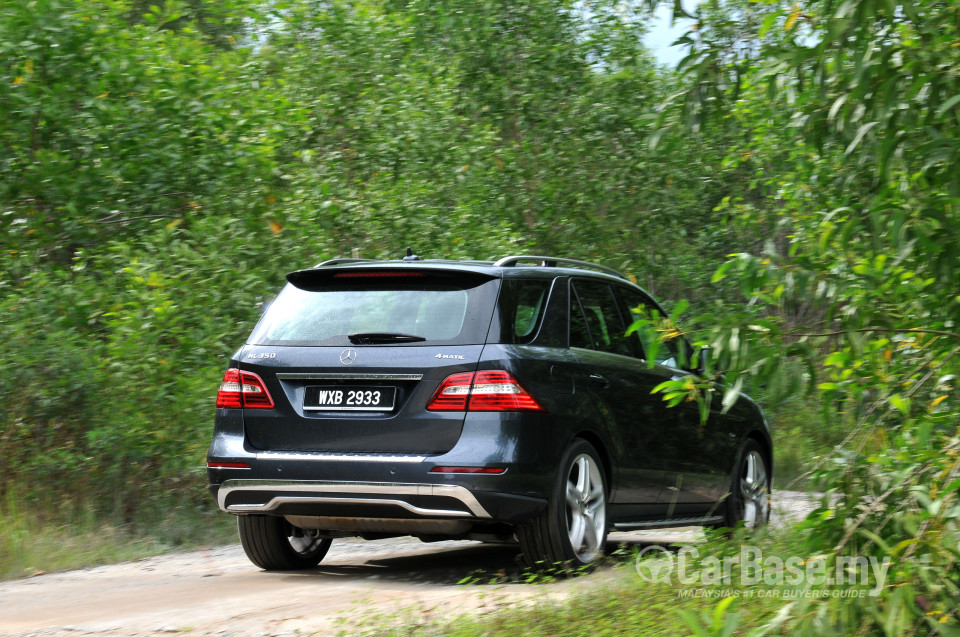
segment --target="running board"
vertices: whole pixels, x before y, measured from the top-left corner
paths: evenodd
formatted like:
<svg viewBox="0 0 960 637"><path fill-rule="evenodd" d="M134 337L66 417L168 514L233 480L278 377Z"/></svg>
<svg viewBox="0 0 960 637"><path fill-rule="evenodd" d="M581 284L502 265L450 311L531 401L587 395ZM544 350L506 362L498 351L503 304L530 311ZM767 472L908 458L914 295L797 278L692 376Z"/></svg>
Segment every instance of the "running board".
<svg viewBox="0 0 960 637"><path fill-rule="evenodd" d="M614 527L616 531L622 531L690 526L702 526L724 522L724 516L714 515L714 516L683 518L677 518L666 520L654 520L635 522L623 522L615 523Z"/></svg>

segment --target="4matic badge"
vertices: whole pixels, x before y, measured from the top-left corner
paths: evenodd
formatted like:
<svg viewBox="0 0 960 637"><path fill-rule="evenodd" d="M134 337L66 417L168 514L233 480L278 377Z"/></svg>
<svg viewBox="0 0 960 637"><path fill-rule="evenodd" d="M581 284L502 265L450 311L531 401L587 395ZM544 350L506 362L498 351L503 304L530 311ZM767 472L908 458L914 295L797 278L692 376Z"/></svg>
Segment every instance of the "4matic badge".
<svg viewBox="0 0 960 637"><path fill-rule="evenodd" d="M465 360L465 356L457 354L445 354L437 353L434 358L441 359Z"/></svg>

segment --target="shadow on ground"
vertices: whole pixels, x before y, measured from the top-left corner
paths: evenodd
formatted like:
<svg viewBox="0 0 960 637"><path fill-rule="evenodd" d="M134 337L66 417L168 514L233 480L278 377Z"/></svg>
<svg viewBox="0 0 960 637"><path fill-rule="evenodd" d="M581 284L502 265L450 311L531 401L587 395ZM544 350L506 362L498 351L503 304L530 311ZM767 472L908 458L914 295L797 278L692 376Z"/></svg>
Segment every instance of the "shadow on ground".
<svg viewBox="0 0 960 637"><path fill-rule="evenodd" d="M283 578L320 578L326 581L339 578L345 581L368 580L379 580L417 584L446 585L466 584L487 585L524 584L552 581L558 577L576 576L576 573L546 575L532 572L521 565L519 547L515 545L448 541L434 544L424 543L419 545L407 543L396 555L385 557L382 549L363 559L350 559L349 555L339 556L326 563L322 563L315 569L294 573L284 573ZM620 563L632 561L637 552L662 542L629 538L617 538L607 542L606 555L598 568L610 568ZM370 542L372 548L378 542Z"/></svg>

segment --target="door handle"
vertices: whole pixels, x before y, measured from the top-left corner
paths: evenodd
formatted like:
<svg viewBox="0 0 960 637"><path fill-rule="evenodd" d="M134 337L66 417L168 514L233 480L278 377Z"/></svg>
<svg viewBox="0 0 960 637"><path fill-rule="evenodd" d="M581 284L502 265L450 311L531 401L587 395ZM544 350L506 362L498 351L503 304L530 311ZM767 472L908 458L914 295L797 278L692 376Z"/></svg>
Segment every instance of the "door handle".
<svg viewBox="0 0 960 637"><path fill-rule="evenodd" d="M589 377L591 383L597 386L605 388L610 385L609 381L601 374L590 374Z"/></svg>

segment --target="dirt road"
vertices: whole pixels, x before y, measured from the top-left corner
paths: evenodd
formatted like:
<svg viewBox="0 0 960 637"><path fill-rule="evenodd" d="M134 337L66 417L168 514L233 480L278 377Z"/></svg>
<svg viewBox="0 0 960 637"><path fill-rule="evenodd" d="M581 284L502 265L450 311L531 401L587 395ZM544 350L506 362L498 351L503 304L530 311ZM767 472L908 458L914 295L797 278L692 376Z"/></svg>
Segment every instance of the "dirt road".
<svg viewBox="0 0 960 637"><path fill-rule="evenodd" d="M352 633L384 616L408 621L475 610L490 610L500 605L546 596L559 596L593 584L609 574L609 568L569 581L533 586L517 583L486 583L517 573L517 547L463 542L422 543L409 537L371 542L338 539L318 569L299 573L266 573L249 564L239 545L167 555L128 563L45 575L0 584L0 635L72 636L97 635L123 636L174 633L190 635L257 636ZM642 545L657 543L698 541L702 535L698 529L611 534L611 544ZM796 493L777 493L774 505L774 523L800 514L812 507L805 495ZM457 583L470 576L484 583L468 587Z"/></svg>

